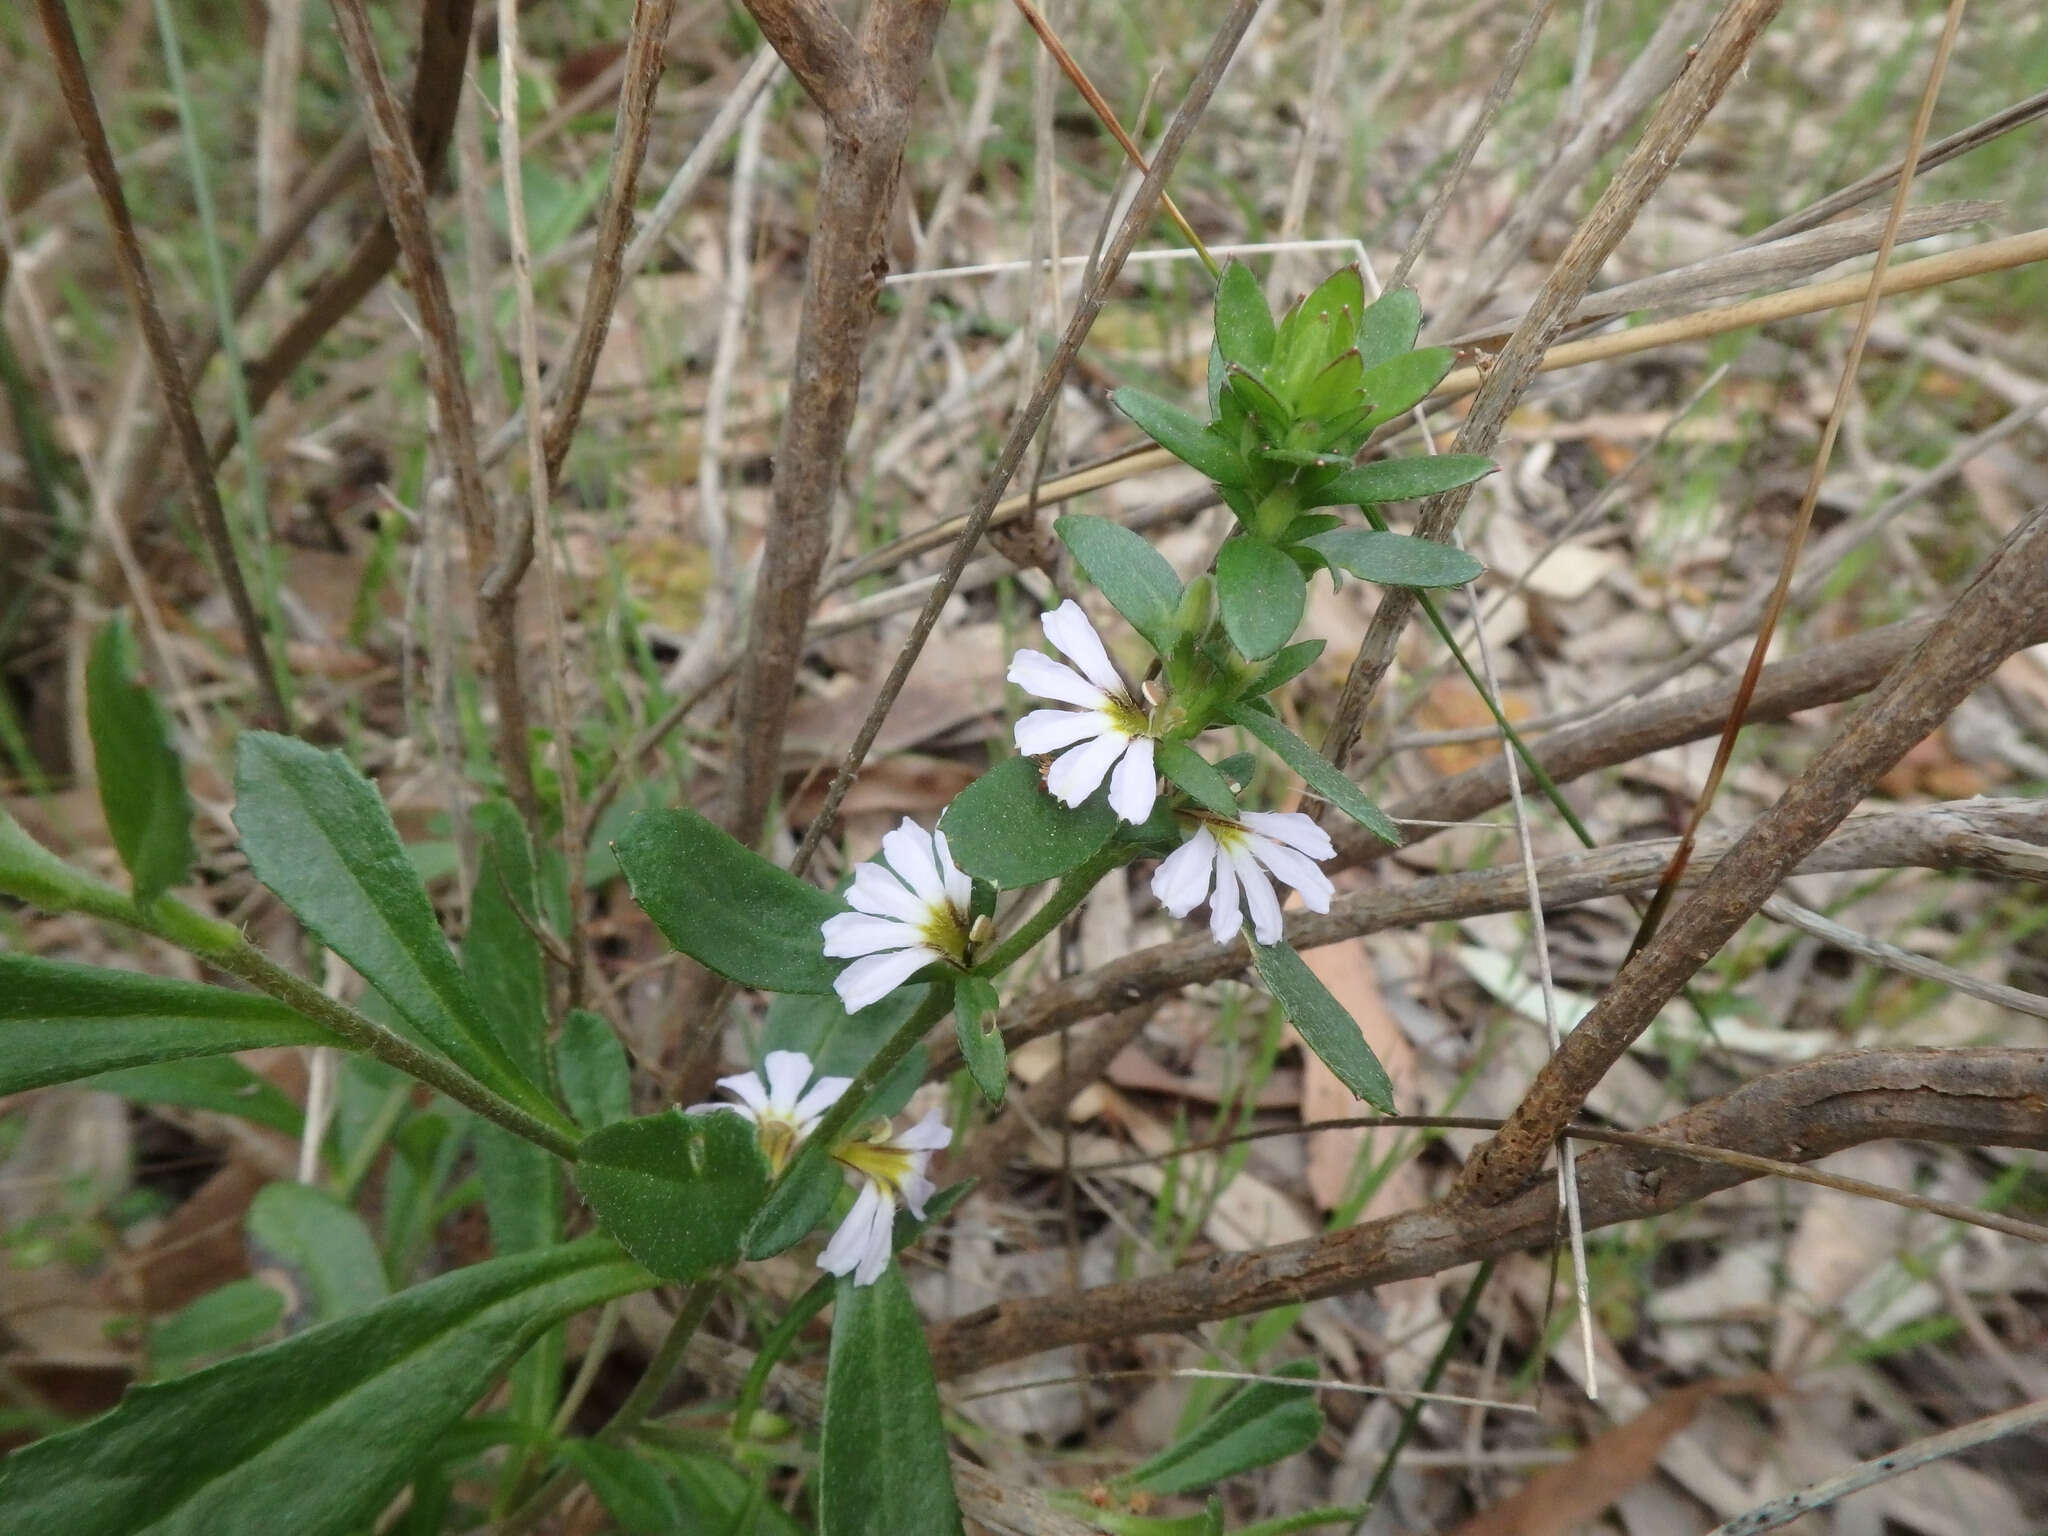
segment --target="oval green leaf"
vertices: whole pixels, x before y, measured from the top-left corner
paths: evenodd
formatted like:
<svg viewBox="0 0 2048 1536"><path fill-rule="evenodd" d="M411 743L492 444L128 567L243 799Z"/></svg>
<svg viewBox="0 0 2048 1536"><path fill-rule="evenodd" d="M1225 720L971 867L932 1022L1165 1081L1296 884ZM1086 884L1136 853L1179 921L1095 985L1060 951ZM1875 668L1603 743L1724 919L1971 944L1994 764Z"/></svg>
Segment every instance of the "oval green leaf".
<svg viewBox="0 0 2048 1536"><path fill-rule="evenodd" d="M1162 655L1170 649L1175 635L1175 619L1183 597L1182 585L1170 565L1151 544L1126 527L1100 518L1076 514L1059 517L1053 527L1085 572L1122 616Z"/></svg>
<svg viewBox="0 0 2048 1536"><path fill-rule="evenodd" d="M1218 283L1214 320L1216 344L1226 362L1254 369L1264 367L1271 357L1276 332L1274 322L1257 278L1241 262L1229 261Z"/></svg>
<svg viewBox="0 0 2048 1536"><path fill-rule="evenodd" d="M1359 381L1359 392L1372 408L1354 429L1362 437L1381 425L1410 410L1424 400L1449 371L1456 357L1453 348L1437 347L1405 353L1366 371Z"/></svg>
<svg viewBox="0 0 2048 1536"><path fill-rule="evenodd" d="M1222 619L1231 641L1247 659L1257 661L1274 655L1291 639L1305 612L1306 582L1300 569L1285 552L1256 538L1240 536L1223 543L1216 560L1216 578Z"/></svg>
<svg viewBox="0 0 2048 1536"><path fill-rule="evenodd" d="M1306 499L1305 506L1366 505L1432 496L1473 482L1494 470L1495 464L1481 455L1444 455L1379 460L1347 471L1320 485Z"/></svg>
<svg viewBox="0 0 2048 1536"><path fill-rule="evenodd" d="M571 1009L565 1017L556 1046L557 1070L565 1100L578 1123L593 1130L631 1117L631 1070L627 1053L607 1020L589 1010Z"/></svg>
<svg viewBox="0 0 2048 1536"><path fill-rule="evenodd" d="M321 1188L293 1182L271 1182L260 1189L246 1217L245 1228L253 1250L252 1261L256 1269L282 1269L291 1280L304 1315L299 1321L326 1322L370 1308L386 1300L390 1292L383 1261L370 1231L356 1211Z"/></svg>
<svg viewBox="0 0 2048 1536"><path fill-rule="evenodd" d="M715 973L746 987L778 992L817 993L829 992L842 963L824 957L821 928L826 919L846 910L839 900L799 879L744 846L693 810L644 811L631 818L613 846L634 898L672 944Z"/></svg>
<svg viewBox="0 0 2048 1536"><path fill-rule="evenodd" d="M1183 409L1145 391L1126 386L1113 392L1112 402L1160 446L1211 479L1230 485L1242 484L1248 476L1245 461L1233 445L1208 430L1206 423Z"/></svg>
<svg viewBox="0 0 2048 1536"><path fill-rule="evenodd" d="M1294 950L1284 944L1270 946L1251 941L1251 953L1260 977L1301 1037L1347 1088L1374 1108L1386 1113L1394 1113L1391 1081L1354 1020Z"/></svg>
<svg viewBox="0 0 2048 1536"><path fill-rule="evenodd" d="M1357 344L1363 365L1369 370L1393 359L1413 348L1421 327L1423 316L1422 304L1415 289L1404 287L1386 291L1365 310L1358 329Z"/></svg>
<svg viewBox="0 0 2048 1536"><path fill-rule="evenodd" d="M1478 578L1486 569L1478 559L1455 546L1413 536L1378 530L1343 528L1311 536L1302 543L1324 556L1330 563L1359 578L1386 585L1420 588L1457 587Z"/></svg>
<svg viewBox="0 0 2048 1536"><path fill-rule="evenodd" d="M539 1253L486 1262L422 1284L381 1304L184 1378L130 1390L119 1407L78 1429L24 1446L0 1465L0 1503L10 1527L44 1536L191 1536L215 1532L291 1532L293 1536L346 1536L369 1526L440 1438L540 1333L565 1317L654 1283L605 1239L592 1239Z"/></svg>
<svg viewBox="0 0 2048 1536"><path fill-rule="evenodd" d="M676 1108L667 1113L619 1123L592 1133L582 1142L575 1167L576 1186L605 1227L633 1257L662 1279L687 1283L739 1259L742 1237L768 1193L769 1169L751 1122L736 1112L687 1113Z"/></svg>
<svg viewBox="0 0 2048 1536"><path fill-rule="evenodd" d="M117 851L132 877L137 901L147 902L188 878L194 855L191 833L193 811L182 768L155 691L138 677L142 669L124 615L117 615L99 630L87 666L87 717L102 808Z"/></svg>
<svg viewBox="0 0 2048 1536"><path fill-rule="evenodd" d="M997 764L957 795L939 820L953 858L961 869L1002 889L1015 889L1057 878L1084 863L1108 842L1117 824L1103 790L1072 810L1045 792L1036 758L1014 757Z"/></svg>
<svg viewBox="0 0 2048 1536"><path fill-rule="evenodd" d="M996 1107L1003 1103L1007 1085L1006 1051L1003 1037L994 1020L1001 1003L994 987L982 977L964 976L956 983L954 999L956 1034L968 1071L985 1098Z"/></svg>

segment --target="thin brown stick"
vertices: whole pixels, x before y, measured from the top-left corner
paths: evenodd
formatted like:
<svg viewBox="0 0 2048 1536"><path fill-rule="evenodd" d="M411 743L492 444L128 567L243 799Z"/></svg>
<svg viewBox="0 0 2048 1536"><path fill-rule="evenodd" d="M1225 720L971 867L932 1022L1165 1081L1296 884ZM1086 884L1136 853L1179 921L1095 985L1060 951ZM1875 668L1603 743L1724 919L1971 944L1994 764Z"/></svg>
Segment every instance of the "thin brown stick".
<svg viewBox="0 0 2048 1536"><path fill-rule="evenodd" d="M1653 114L1637 144L1576 231L1510 339L1487 372L1451 451L1488 454L1570 315L1648 199L1661 184L1778 9L1782 0L1730 0ZM1408 589L1392 588L1384 593L1348 675L1324 742L1324 756L1341 765L1348 759L1373 694L1391 664L1397 639L1415 605ZM1415 532L1441 541L1455 525L1472 495L1469 486L1425 502Z"/></svg>
<svg viewBox="0 0 2048 1536"><path fill-rule="evenodd" d="M824 803L808 829L792 867L800 873L815 853L929 635L1041 421L1064 382L1067 373L1205 109L1257 7L1256 0L1236 0L1223 21L1117 231L1104 252L1093 281L1086 286L1040 382L1012 425L994 466L947 559L947 563L826 794Z"/></svg>
<svg viewBox="0 0 2048 1536"><path fill-rule="evenodd" d="M526 702L521 678L517 620L518 571L499 565L499 532L478 456L474 420L462 367L458 325L429 221L427 181L402 112L380 60L364 0L330 0L338 32L364 116L373 168L419 315L423 340L422 361L436 408L436 432L456 489L454 498L462 520L472 579L479 583L479 635L498 713L496 754L509 797L538 839L540 816L529 747Z"/></svg>
<svg viewBox="0 0 2048 1536"><path fill-rule="evenodd" d="M1127 1339L1445 1270L1522 1249L1548 1247L1556 1227L1556 1188L1546 1181L1492 1207L1445 1201L1298 1242L1242 1253L1214 1254L1163 1275L1057 1295L1007 1301L936 1327L929 1334L935 1368L943 1378L1072 1344ZM1907 1139L1960 1145L2048 1148L2048 1121L2038 1109L2048 1090L2048 1051L1988 1050L1853 1052L1770 1072L1654 1128L1659 1138L1785 1162L1807 1162L1870 1140ZM1579 1162L1585 1224L1596 1229L1676 1210L1758 1176L1745 1169L1670 1151L1618 1146L1594 1152Z"/></svg>
<svg viewBox="0 0 2048 1536"><path fill-rule="evenodd" d="M1839 431L1855 393L1856 379L1912 185L1916 162L1926 137L1966 0L1949 0L1945 20L1908 142L1892 205L1878 246L1868 294L1859 310L1854 331L1840 370L1835 397L1810 464L1808 479L1783 551L1777 578L1766 602L1734 702L1700 792L1694 801L1668 870L1648 903L1629 951L1631 958L1654 936L1683 873L1697 835L1716 797L1744 722L1745 712L1790 592Z"/></svg>
<svg viewBox="0 0 2048 1536"><path fill-rule="evenodd" d="M176 344L161 311L69 15L62 0L37 0L37 7L49 44L60 88L113 236L117 267L144 340L187 473L194 486L201 530L232 609L256 681L263 722L273 729L288 732L293 726L263 626L244 578Z"/></svg>
<svg viewBox="0 0 2048 1536"><path fill-rule="evenodd" d="M2048 602L2048 506L2031 513L1987 562L1911 657L1895 668L1875 696L1744 834L1692 896L1623 970L1539 1075L1501 1133L1474 1154L1460 1182L1465 1195L1486 1205L1505 1201L1537 1174L1551 1138L1574 1116L1591 1088L1672 997L1772 895L1781 879L1828 836L1886 770L1941 723L1998 664L2025 644L2025 635Z"/></svg>

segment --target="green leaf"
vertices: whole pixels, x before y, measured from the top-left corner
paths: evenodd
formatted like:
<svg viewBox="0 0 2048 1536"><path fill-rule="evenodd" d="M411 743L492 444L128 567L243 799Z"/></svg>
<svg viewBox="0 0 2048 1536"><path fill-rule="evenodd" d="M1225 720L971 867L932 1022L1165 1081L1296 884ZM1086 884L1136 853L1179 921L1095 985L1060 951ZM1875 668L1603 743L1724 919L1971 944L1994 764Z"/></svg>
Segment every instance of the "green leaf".
<svg viewBox="0 0 2048 1536"><path fill-rule="evenodd" d="M739 1259L743 1232L760 1209L769 1187L769 1169L751 1122L735 1112L685 1113L679 1109L606 1127L589 1135L582 1143L574 1172L578 1188L603 1225L633 1256L662 1279L687 1283Z"/></svg>
<svg viewBox="0 0 2048 1536"><path fill-rule="evenodd" d="M0 952L0 1093L11 1093L121 1068L225 1054L270 1045L339 1044L333 1035L268 998L174 979L65 963Z"/></svg>
<svg viewBox="0 0 2048 1536"><path fill-rule="evenodd" d="M1209 431L1205 422L1174 404L1137 388L1127 386L1112 392L1112 402L1156 443L1209 478L1227 484L1241 484L1247 477L1247 467L1242 456L1231 443Z"/></svg>
<svg viewBox="0 0 2048 1536"><path fill-rule="evenodd" d="M191 1371L225 1355L239 1353L279 1326L286 1306L281 1292L258 1279L246 1278L231 1281L201 1296L151 1327L147 1338L151 1378L158 1379Z"/></svg>
<svg viewBox="0 0 2048 1536"><path fill-rule="evenodd" d="M72 869L25 832L5 809L0 807L0 893L52 913L94 903L96 898L117 898L115 892Z"/></svg>
<svg viewBox="0 0 2048 1536"><path fill-rule="evenodd" d="M693 810L644 811L631 819L613 847L635 900L674 946L718 974L747 987L777 992L826 993L843 964L823 956L822 923L846 909L835 897L795 877L744 846Z"/></svg>
<svg viewBox="0 0 2048 1536"><path fill-rule="evenodd" d="M1321 639L1312 639L1287 646L1277 653L1264 671L1244 691L1244 697L1253 698L1269 694L1304 671L1320 657L1327 643Z"/></svg>
<svg viewBox="0 0 2048 1536"><path fill-rule="evenodd" d="M1422 303L1414 289L1405 287L1386 291L1364 311L1357 334L1357 344L1364 366L1369 370L1389 362L1414 347L1423 319Z"/></svg>
<svg viewBox="0 0 2048 1536"><path fill-rule="evenodd" d="M540 1332L569 1315L654 1283L605 1239L593 1239L539 1253L478 1264L425 1283L374 1307L175 1381L131 1389L119 1407L82 1427L26 1446L0 1464L0 1504L11 1528L44 1536L170 1536L286 1532L296 1536L347 1536L370 1525L438 1440Z"/></svg>
<svg viewBox="0 0 2048 1536"><path fill-rule="evenodd" d="M1321 1433L1323 1418L1311 1387L1259 1381L1246 1384L1174 1444L1133 1471L1126 1481L1157 1495L1183 1494L1278 1461L1311 1447ZM1317 1372L1314 1360L1302 1360L1284 1364L1272 1373L1314 1382Z"/></svg>
<svg viewBox="0 0 2048 1536"><path fill-rule="evenodd" d="M678 1496L659 1469L630 1448L579 1437L563 1443L562 1456L581 1471L591 1488L624 1531L640 1536L664 1536L685 1529Z"/></svg>
<svg viewBox="0 0 2048 1536"><path fill-rule="evenodd" d="M1244 264L1231 260L1219 280L1215 308L1215 339L1225 361L1254 369L1264 367L1271 357L1275 336L1275 325L1257 279Z"/></svg>
<svg viewBox="0 0 2048 1536"><path fill-rule="evenodd" d="M363 1219L350 1207L322 1189L303 1184L273 1181L259 1191L249 1210L245 1224L257 1269L282 1269L300 1298L294 1321L326 1322L374 1307L388 1298L389 1287L381 1255Z"/></svg>
<svg viewBox="0 0 2048 1536"><path fill-rule="evenodd" d="M284 902L319 940L346 960L381 993L413 1033L490 1087L555 1127L570 1129L564 1117L505 1053L455 960L381 798L341 754L268 732L245 732L236 743L236 823L255 876Z"/></svg>
<svg viewBox="0 0 2048 1536"><path fill-rule="evenodd" d="M1387 1114L1394 1111L1391 1082L1357 1024L1294 950L1283 944L1268 946L1253 941L1250 949L1261 978L1300 1035L1346 1087L1371 1106Z"/></svg>
<svg viewBox="0 0 2048 1536"><path fill-rule="evenodd" d="M1150 543L1122 525L1095 517L1072 514L1057 519L1053 527L1090 579L1124 618L1162 655L1170 650L1175 637L1174 622L1183 596L1182 586L1171 566Z"/></svg>
<svg viewBox="0 0 2048 1536"><path fill-rule="evenodd" d="M577 1121L589 1130L627 1119L631 1114L631 1070L627 1053L607 1020L592 1012L575 1008L566 1015L556 1046L557 1070L565 1099Z"/></svg>
<svg viewBox="0 0 2048 1536"><path fill-rule="evenodd" d="M1359 391L1372 408L1357 427L1360 437L1413 408L1429 395L1452 368L1456 351L1445 346L1408 352L1367 371L1358 382Z"/></svg>
<svg viewBox="0 0 2048 1536"><path fill-rule="evenodd" d="M1358 352L1354 349L1343 353L1303 386L1296 399L1296 408L1301 417L1312 418L1326 426L1341 421L1357 412L1361 405L1361 387L1364 371Z"/></svg>
<svg viewBox="0 0 2048 1536"><path fill-rule="evenodd" d="M506 1055L531 1083L547 1082L548 997L545 964L539 943L529 925L542 922L532 849L524 825L509 802L492 799L475 808L472 822L481 852L468 929L462 945L462 969L484 1015Z"/></svg>
<svg viewBox="0 0 2048 1536"><path fill-rule="evenodd" d="M939 819L952 857L962 870L1006 890L1026 887L1064 875L1101 850L1116 829L1116 818L1101 790L1074 810L1066 807L1044 790L1037 759L1015 756L997 764L958 794Z"/></svg>
<svg viewBox="0 0 2048 1536"><path fill-rule="evenodd" d="M83 1083L92 1089L116 1094L136 1103L170 1105L236 1116L296 1139L303 1133L303 1112L276 1087L230 1056L214 1056L128 1068L94 1075Z"/></svg>
<svg viewBox="0 0 2048 1536"><path fill-rule="evenodd" d="M1310 379L1356 344L1358 327L1365 309L1363 279L1355 263L1335 271L1283 318L1277 330L1273 363L1267 377L1277 392L1291 399Z"/></svg>
<svg viewBox="0 0 2048 1536"><path fill-rule="evenodd" d="M1273 655L1295 634L1305 611L1307 585L1300 569L1286 553L1258 539L1240 536L1223 543L1216 560L1216 578L1223 624L1232 642L1247 659L1257 661Z"/></svg>
<svg viewBox="0 0 2048 1536"><path fill-rule="evenodd" d="M848 1277L838 1282L826 1382L820 1453L819 1536L958 1536L963 1526L951 1482L948 1443L921 1321L895 1261L872 1286L855 1286Z"/></svg>
<svg viewBox="0 0 2048 1536"><path fill-rule="evenodd" d="M1276 443L1285 435L1295 420L1295 411L1252 372L1242 367L1232 366L1226 372L1226 386L1249 417L1256 423L1260 440Z"/></svg>
<svg viewBox="0 0 2048 1536"><path fill-rule="evenodd" d="M1386 585L1423 588L1460 586L1479 577L1486 569L1479 560L1455 546L1417 537L1376 530L1346 528L1318 534L1302 542L1319 552L1332 564L1360 578Z"/></svg>
<svg viewBox="0 0 2048 1536"><path fill-rule="evenodd" d="M994 987L985 978L964 975L956 984L954 1000L956 1031L963 1059L976 1085L991 1104L1001 1106L1007 1086L1006 1054L1003 1036L993 1022L1001 1001Z"/></svg>
<svg viewBox="0 0 2048 1536"><path fill-rule="evenodd" d="M1477 455L1438 455L1379 460L1346 471L1313 490L1304 500L1307 507L1374 504L1419 498L1438 494L1473 482L1494 470L1493 461Z"/></svg>
<svg viewBox="0 0 2048 1536"><path fill-rule="evenodd" d="M1184 741L1163 741L1158 744L1155 755L1156 764L1164 775L1206 809L1220 816L1236 819L1240 809L1228 782L1219 771Z"/></svg>
<svg viewBox="0 0 2048 1536"><path fill-rule="evenodd" d="M87 668L87 721L92 740L101 804L117 851L133 878L136 900L146 903L187 879L194 857L191 830L193 812L180 762L155 691L138 677L142 670L124 615L117 615L102 627L93 645Z"/></svg>
<svg viewBox="0 0 2048 1536"><path fill-rule="evenodd" d="M744 1256L754 1263L781 1253L808 1236L829 1213L844 1182L839 1170L822 1145L806 1144L777 1181L743 1236Z"/></svg>
<svg viewBox="0 0 2048 1536"><path fill-rule="evenodd" d="M1391 844L1399 845L1403 840L1396 825L1358 789L1352 781L1277 719L1252 707L1242 699L1224 707L1225 716L1244 729L1275 753L1307 783L1308 787L1333 803L1344 813Z"/></svg>

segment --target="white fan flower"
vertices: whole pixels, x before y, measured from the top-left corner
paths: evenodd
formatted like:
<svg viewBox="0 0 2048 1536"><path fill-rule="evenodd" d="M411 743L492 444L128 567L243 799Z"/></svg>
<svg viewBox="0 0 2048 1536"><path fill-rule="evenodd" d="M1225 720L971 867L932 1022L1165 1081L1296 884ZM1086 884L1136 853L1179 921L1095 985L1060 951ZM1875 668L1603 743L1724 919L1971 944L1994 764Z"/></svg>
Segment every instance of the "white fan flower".
<svg viewBox="0 0 2048 1536"><path fill-rule="evenodd" d="M804 1052L771 1050L764 1059L765 1077L752 1071L717 1079L718 1086L734 1094L740 1102L713 1101L690 1106L689 1112L730 1111L755 1123L760 1144L773 1172L779 1175L828 1109L842 1096L853 1079L842 1076L821 1077L812 1083L813 1063Z"/></svg>
<svg viewBox="0 0 2048 1536"><path fill-rule="evenodd" d="M920 1122L897 1135L881 1120L868 1137L854 1139L834 1150L833 1156L860 1180L860 1189L853 1205L817 1259L819 1267L836 1275L852 1275L855 1285L870 1285L885 1271L893 1252L893 1222L899 1202L921 1219L935 1186L926 1173L933 1153L949 1145L952 1133L935 1111L928 1111Z"/></svg>
<svg viewBox="0 0 2048 1536"><path fill-rule="evenodd" d="M1041 619L1045 636L1073 667L1031 649L1015 652L1007 679L1035 697L1078 706L1074 709L1037 709L1023 716L1015 725L1014 740L1019 753L1039 757L1059 754L1046 777L1047 791L1069 807L1079 806L1110 776L1109 804L1123 821L1139 825L1151 815L1158 793L1153 745L1145 712L1134 702L1082 608L1070 598Z"/></svg>
<svg viewBox="0 0 2048 1536"><path fill-rule="evenodd" d="M1315 861L1330 859L1336 853L1329 837L1310 817L1297 813L1244 812L1237 822L1200 812L1196 833L1161 863L1150 884L1155 897L1176 917L1185 917L1207 897L1210 904L1210 931L1216 943L1229 943L1242 925L1241 905L1249 910L1255 937L1262 944L1278 943L1284 930L1274 877L1299 892L1305 907L1320 914L1328 911L1335 888Z"/></svg>
<svg viewBox="0 0 2048 1536"><path fill-rule="evenodd" d="M971 915L972 884L951 859L944 832L925 831L908 818L882 842L882 861L859 863L847 899L855 911L834 916L822 923L825 956L854 959L835 979L834 986L849 1014L879 1001L935 960L964 965L974 921Z"/></svg>

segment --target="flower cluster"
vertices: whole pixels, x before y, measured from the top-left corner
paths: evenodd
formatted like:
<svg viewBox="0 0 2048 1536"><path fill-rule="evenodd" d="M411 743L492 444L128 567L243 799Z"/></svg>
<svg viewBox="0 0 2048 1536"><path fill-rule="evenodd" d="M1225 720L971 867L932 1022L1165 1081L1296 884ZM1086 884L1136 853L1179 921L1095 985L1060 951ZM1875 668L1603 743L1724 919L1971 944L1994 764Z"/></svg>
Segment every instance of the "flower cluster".
<svg viewBox="0 0 2048 1536"><path fill-rule="evenodd" d="M899 1204L921 1219L934 1186L927 1173L932 1154L950 1144L951 1132L934 1111L904 1131L896 1133L886 1119L877 1119L865 1132L832 1149L832 1156L859 1185L855 1201L817 1260L818 1266L835 1275L851 1275L856 1285L870 1285L883 1273L892 1255L894 1218ZM748 1072L718 1079L718 1086L734 1094L738 1103L714 1102L691 1106L691 1113L721 1111L738 1114L752 1122L772 1171L779 1176L829 1108L841 1098L853 1080L837 1076L813 1078L813 1062L801 1051L772 1051L764 1059L765 1075Z"/></svg>

